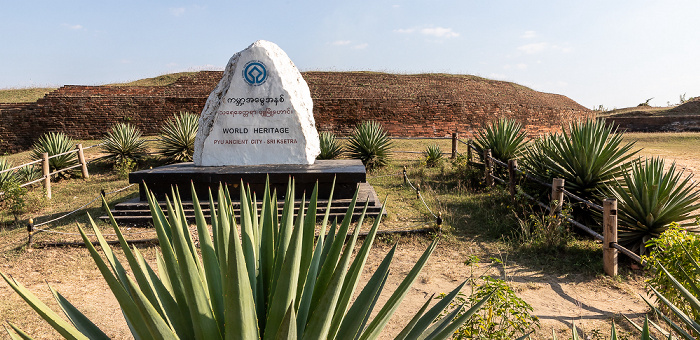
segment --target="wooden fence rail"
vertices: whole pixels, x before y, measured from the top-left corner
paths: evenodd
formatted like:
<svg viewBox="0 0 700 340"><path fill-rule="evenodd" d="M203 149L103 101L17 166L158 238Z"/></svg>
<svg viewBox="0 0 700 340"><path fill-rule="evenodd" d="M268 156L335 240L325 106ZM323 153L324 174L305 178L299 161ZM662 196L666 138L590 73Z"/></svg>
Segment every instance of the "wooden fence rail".
<svg viewBox="0 0 700 340"><path fill-rule="evenodd" d="M567 221L590 234L595 238L602 241L604 270L607 275L614 276L618 274L618 252L623 253L638 263L644 264L640 256L618 244L617 200L613 198L605 198L602 206L581 198L564 189L565 181L559 178L555 178L550 185L539 180L535 182L551 187L550 205L538 201L533 197L523 192L518 193L550 211L551 214L561 216L561 210L565 196L572 200L580 202L603 213L603 236L597 233L588 227L567 217ZM516 160L509 160L508 164L492 157L490 149L485 149L483 153L486 186L493 186L496 180L508 185L510 195L514 200L517 194L516 189L518 173L528 180L534 179L522 170L518 169ZM508 182L493 175L494 165L498 165L508 168ZM480 152L470 142L466 145L475 151Z"/></svg>
<svg viewBox="0 0 700 340"><path fill-rule="evenodd" d="M74 169L80 167L82 176L85 179L89 178L89 174L87 164L97 159L87 161L84 154L85 150L103 145L105 143L100 143L98 144L83 148L82 144L77 144L73 150L50 156L46 153L42 153L42 159L34 160L6 170L0 171L0 174L16 170L39 163L42 165L42 177L35 180L20 184L19 186L23 187L42 181L47 198L52 199L51 186L51 176ZM49 160L58 157L70 154L77 153L78 160L78 164L76 165L50 172ZM4 194L4 192L0 192L0 196Z"/></svg>

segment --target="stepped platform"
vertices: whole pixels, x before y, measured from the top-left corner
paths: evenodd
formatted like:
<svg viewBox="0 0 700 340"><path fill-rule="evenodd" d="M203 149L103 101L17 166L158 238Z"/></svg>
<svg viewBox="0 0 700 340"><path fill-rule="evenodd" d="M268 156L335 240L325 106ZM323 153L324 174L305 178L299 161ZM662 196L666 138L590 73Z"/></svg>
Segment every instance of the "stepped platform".
<svg viewBox="0 0 700 340"><path fill-rule="evenodd" d="M148 203L135 198L131 200L119 203L111 210L116 221L119 225L130 226L147 226L152 225L152 220ZM356 205L353 211L353 220L357 220L361 215L366 201L368 206L365 216L374 217L378 217L382 210L382 206L373 188L367 183L360 183L358 187L358 197ZM336 218L340 221L345 215L351 201L351 198L332 199L329 215L329 222ZM194 209L191 201L184 201L183 206L188 222L194 223ZM322 219L327 209L328 199L318 199L317 210L318 219ZM208 200L199 200L205 217L209 224L211 206ZM240 204L237 200L233 202L234 212L238 218L240 211ZM295 199L295 216L297 215L299 207L301 203L301 199ZM278 201L278 213L282 213L284 201ZM159 202L162 208L167 214L165 202ZM108 216L99 216L103 220L108 220ZM217 204L215 201L214 207L215 209ZM308 206L308 198L306 203Z"/></svg>

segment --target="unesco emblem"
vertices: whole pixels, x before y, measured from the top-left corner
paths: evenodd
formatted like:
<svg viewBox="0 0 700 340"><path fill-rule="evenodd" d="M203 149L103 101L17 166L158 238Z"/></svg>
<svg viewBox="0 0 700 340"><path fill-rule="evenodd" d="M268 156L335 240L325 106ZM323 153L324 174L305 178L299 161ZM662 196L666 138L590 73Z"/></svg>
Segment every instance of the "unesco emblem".
<svg viewBox="0 0 700 340"><path fill-rule="evenodd" d="M253 86L257 86L261 85L266 81L267 77L267 73L265 65L261 61L253 60L246 64L243 70L243 78L249 85Z"/></svg>

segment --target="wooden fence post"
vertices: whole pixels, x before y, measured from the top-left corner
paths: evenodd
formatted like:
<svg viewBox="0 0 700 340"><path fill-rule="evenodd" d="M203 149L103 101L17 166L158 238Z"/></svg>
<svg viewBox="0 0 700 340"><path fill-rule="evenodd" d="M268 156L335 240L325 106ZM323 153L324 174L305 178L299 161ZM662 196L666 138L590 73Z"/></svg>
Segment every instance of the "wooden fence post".
<svg viewBox="0 0 700 340"><path fill-rule="evenodd" d="M467 163L470 163L472 160L472 140L470 139L468 140L467 151Z"/></svg>
<svg viewBox="0 0 700 340"><path fill-rule="evenodd" d="M612 247L612 244L617 243L617 200L613 198L608 198L603 201L603 233L604 239L603 243L604 265L604 270L607 275L612 276L618 275L618 250Z"/></svg>
<svg viewBox="0 0 700 340"><path fill-rule="evenodd" d="M46 197L49 199L53 198L52 197L51 192L50 171L48 153L42 153L42 168L44 180L44 186L46 193Z"/></svg>
<svg viewBox="0 0 700 340"><path fill-rule="evenodd" d="M558 178L554 178L552 183L552 187L550 205L553 203L556 203L554 207L553 206L550 214L555 215L562 210L564 194L562 189L564 188L564 183L565 183L564 179Z"/></svg>
<svg viewBox="0 0 700 340"><path fill-rule="evenodd" d="M78 158L81 165L81 169L83 178L85 179L89 178L89 175L86 161L85 160L82 144L77 144L76 149L77 147L78 153Z"/></svg>
<svg viewBox="0 0 700 340"><path fill-rule="evenodd" d="M509 189L510 193L512 199L515 200L516 192L516 176L517 160L515 159L510 159L508 162L509 185Z"/></svg>
<svg viewBox="0 0 700 340"><path fill-rule="evenodd" d="M454 132L456 133L452 133L452 148L451 159L455 159L457 157L458 147L458 133Z"/></svg>
<svg viewBox="0 0 700 340"><path fill-rule="evenodd" d="M484 152L485 177L486 186L489 187L493 187L494 183L494 180L492 176L492 169L493 171L491 156L491 149L485 149Z"/></svg>

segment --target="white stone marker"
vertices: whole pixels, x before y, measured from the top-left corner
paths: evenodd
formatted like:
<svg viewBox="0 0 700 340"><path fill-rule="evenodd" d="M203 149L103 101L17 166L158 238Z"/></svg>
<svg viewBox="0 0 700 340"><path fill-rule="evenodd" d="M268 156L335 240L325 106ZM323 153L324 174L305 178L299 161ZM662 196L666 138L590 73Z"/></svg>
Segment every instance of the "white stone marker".
<svg viewBox="0 0 700 340"><path fill-rule="evenodd" d="M228 62L222 79L210 95L205 105L199 121L200 126L195 142L194 165L201 166L284 164L313 164L316 157L320 152L319 139L313 115L313 104L308 86L295 66L284 51L272 42L259 40L244 50L235 54Z"/></svg>

